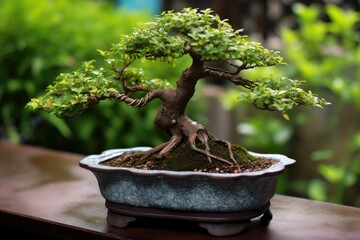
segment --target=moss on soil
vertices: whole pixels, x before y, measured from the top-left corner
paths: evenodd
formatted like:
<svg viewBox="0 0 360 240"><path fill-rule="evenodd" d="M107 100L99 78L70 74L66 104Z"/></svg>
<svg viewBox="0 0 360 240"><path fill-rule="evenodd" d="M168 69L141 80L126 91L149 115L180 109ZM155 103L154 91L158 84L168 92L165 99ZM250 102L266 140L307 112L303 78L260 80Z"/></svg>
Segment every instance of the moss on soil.
<svg viewBox="0 0 360 240"><path fill-rule="evenodd" d="M208 158L204 155L194 151L190 147L190 146L187 142L181 144L171 152L163 159L158 159L152 156L150 156L144 159L140 159L140 157L129 157L125 159L117 158L103 162L102 164L109 166L126 167L132 167L151 170L151 169L181 171L196 171L211 172L228 173L239 172L236 167L213 159L211 163L209 162ZM242 172L257 171L269 167L275 163L274 160L256 157L248 153L246 149L239 145L233 143L232 150L235 158L239 164ZM231 162L229 155L227 146L222 141L210 141L209 144L211 153L227 160ZM202 144L197 144L199 148L203 149Z"/></svg>

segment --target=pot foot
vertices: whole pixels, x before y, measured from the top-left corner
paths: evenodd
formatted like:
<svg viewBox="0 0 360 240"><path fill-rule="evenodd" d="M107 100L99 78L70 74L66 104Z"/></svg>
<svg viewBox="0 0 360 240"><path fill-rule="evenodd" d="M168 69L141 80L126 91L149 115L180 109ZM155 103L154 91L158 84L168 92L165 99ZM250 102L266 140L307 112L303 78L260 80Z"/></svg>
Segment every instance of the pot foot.
<svg viewBox="0 0 360 240"><path fill-rule="evenodd" d="M273 217L273 215L270 209L269 209L265 212L264 213L260 219L262 223L266 224L267 225L269 224Z"/></svg>
<svg viewBox="0 0 360 240"><path fill-rule="evenodd" d="M127 227L129 223L135 221L136 219L136 217L129 216L116 213L114 213L110 211L108 211L107 216L107 220L108 224L116 227L123 228Z"/></svg>
<svg viewBox="0 0 360 240"><path fill-rule="evenodd" d="M210 235L216 236L220 236L222 237L234 235L239 233L245 228L248 223L248 220L247 222L231 223L206 223L200 222L199 225L202 228L206 229Z"/></svg>

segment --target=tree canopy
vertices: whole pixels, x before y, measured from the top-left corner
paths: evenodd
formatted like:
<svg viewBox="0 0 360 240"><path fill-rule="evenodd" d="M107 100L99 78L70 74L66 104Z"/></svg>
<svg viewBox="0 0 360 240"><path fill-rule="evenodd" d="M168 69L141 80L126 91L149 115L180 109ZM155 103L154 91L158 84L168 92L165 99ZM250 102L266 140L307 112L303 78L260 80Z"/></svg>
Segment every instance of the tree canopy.
<svg viewBox="0 0 360 240"><path fill-rule="evenodd" d="M163 89L173 87L166 79L148 79L141 68L132 68L131 64L138 60L162 61L167 63L174 64L175 59L188 55L203 62L216 61L227 61L229 67L235 70L206 68L205 76L213 76L227 79L234 83L245 87L240 90L239 99L249 102L259 109L277 110L284 114L295 105L309 105L321 106L327 103L310 92L305 91L300 87L301 81L289 79L285 77L277 78L270 76L264 79L252 80L244 80L240 75L240 71L252 68L272 66L285 63L279 52L264 48L260 43L249 40L247 36L241 34L242 30L234 30L226 20L221 20L219 16L213 13L211 9L202 10L187 8L179 12L167 11L156 17L154 21L140 24L131 34L122 36L120 41L108 51L98 50L109 68L96 68L93 61L85 62L80 69L71 73L61 73L54 83L47 88L45 95L33 99L26 105L32 109L41 109L62 117L75 115L99 102L100 100L109 98L110 94L115 92L129 94L136 91L147 92L156 89Z"/></svg>

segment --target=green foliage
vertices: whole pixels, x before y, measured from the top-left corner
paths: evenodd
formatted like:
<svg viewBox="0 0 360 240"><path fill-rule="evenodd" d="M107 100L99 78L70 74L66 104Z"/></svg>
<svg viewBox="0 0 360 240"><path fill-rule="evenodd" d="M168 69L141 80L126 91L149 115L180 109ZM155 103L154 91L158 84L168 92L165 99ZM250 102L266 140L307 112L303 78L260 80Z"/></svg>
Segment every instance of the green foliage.
<svg viewBox="0 0 360 240"><path fill-rule="evenodd" d="M157 108L156 104L139 111L115 104L111 102L102 103L103 106L76 118L65 121L53 115L34 113L24 110L24 106L30 99L39 96L48 85L52 83L56 76L70 78L72 74L59 76L60 72L69 72L80 67L82 62L93 58L101 66L101 57L95 49L104 49L116 42L122 34L128 33L140 22L152 19L147 13L129 13L118 10L113 6L95 1L79 0L75 1L67 0L42 1L22 0L1 0L0 5L0 43L1 47L0 56L0 79L1 83L0 94L0 136L14 143L26 143L87 154L113 147L124 146L133 146L138 144L149 145L156 145L165 138L154 129L152 120ZM178 68L146 63L141 66L149 70L147 75L151 78L159 77L173 82L178 75ZM189 61L184 59L177 62L177 67L185 66ZM104 130L103 126L108 126L109 130ZM121 120L117 117L124 114Z"/></svg>
<svg viewBox="0 0 360 240"><path fill-rule="evenodd" d="M145 74L141 68L127 68L124 72L125 78L128 79L128 85L129 87L140 86L146 89L154 90L155 89L166 89L172 87L172 83L168 81L159 78L147 79L145 78Z"/></svg>
<svg viewBox="0 0 360 240"><path fill-rule="evenodd" d="M236 31L225 21L221 19L209 9L202 10L186 8L179 12L168 11L164 12L153 21L142 24L129 35L123 35L120 41L112 47L109 51L97 50L104 59L105 68L96 69L93 65L93 61L84 64L82 68L69 74L61 74L56 80L55 84L49 86L45 95L33 99L26 106L33 110L43 110L54 113L60 117L77 114L90 107L97 104L102 100L125 93L129 97L127 93L140 91L145 92L161 88L168 88L172 85L166 80L146 78L142 69L128 67L135 62L157 61L175 64L175 60L189 54L193 60L209 61L234 60L240 64L228 63L240 71L246 69L271 66L285 63L278 52L266 49L259 43L247 40L247 35L241 35L240 31ZM328 103L323 99L319 98L310 92L306 92L300 88L301 82L282 77L281 78L267 77L253 82L245 87L248 91L242 92L241 99L252 103L255 107L266 110L278 110L287 118L286 112L296 106L304 106L311 105L320 107ZM236 75L223 70L223 74L209 69L216 74ZM231 79L236 84L236 80Z"/></svg>
<svg viewBox="0 0 360 240"><path fill-rule="evenodd" d="M304 91L301 87L301 81L295 80L290 79L285 77L270 77L261 79L253 88L249 89L243 94L240 97L240 99L248 102L253 104L256 108L263 109L277 110L277 111L281 112L286 119L290 119L286 113L286 112L290 110L295 106L316 106L321 107L324 105L329 104L323 99L318 97L310 92Z"/></svg>
<svg viewBox="0 0 360 240"><path fill-rule="evenodd" d="M143 24L135 31L131 35L123 36L123 41L116 45L114 51L121 55L126 54L125 62L143 58L151 60L161 60L172 63L174 59L178 58L192 51L198 54L203 61L212 60L240 60L247 63L247 65L253 67L274 65L282 63L282 58L278 52L266 49L258 43L247 40L247 36L239 34L242 31L236 31L225 21L215 14L210 9L202 10L186 8L179 12L168 11L163 13L152 22L148 22Z"/></svg>
<svg viewBox="0 0 360 240"><path fill-rule="evenodd" d="M88 105L88 99L104 95L109 95L111 91L116 91L114 82L108 81L103 68L95 69L92 61L88 62L84 62L80 69L71 73L61 73L57 78L55 84L49 85L46 90L47 93L43 96L33 99L27 106L33 110L41 108L50 113L53 113L59 116L67 116L72 115L83 108Z"/></svg>

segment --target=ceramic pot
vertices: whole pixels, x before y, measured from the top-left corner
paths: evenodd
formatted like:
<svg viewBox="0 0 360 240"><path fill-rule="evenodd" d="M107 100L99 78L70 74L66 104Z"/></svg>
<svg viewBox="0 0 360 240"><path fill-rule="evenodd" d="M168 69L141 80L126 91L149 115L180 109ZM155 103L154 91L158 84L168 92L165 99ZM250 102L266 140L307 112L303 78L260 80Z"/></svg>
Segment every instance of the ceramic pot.
<svg viewBox="0 0 360 240"><path fill-rule="evenodd" d="M101 194L105 198L108 211L107 221L111 225L119 227L126 227L130 221L134 221L138 217L150 217L189 220L196 221L212 235L221 236L226 236L238 233L243 229L248 221L255 217L263 215L262 220L269 221L272 216L269 209L270 199L274 196L278 177L286 168L294 164L295 160L279 154L262 154L249 152L254 155L274 159L277 163L266 169L257 172L235 173L214 173L183 171L147 170L119 167L108 167L99 163L130 152L147 151L149 147L137 147L133 148L108 150L98 155L90 155L80 161L80 166L91 171L97 178Z"/></svg>

